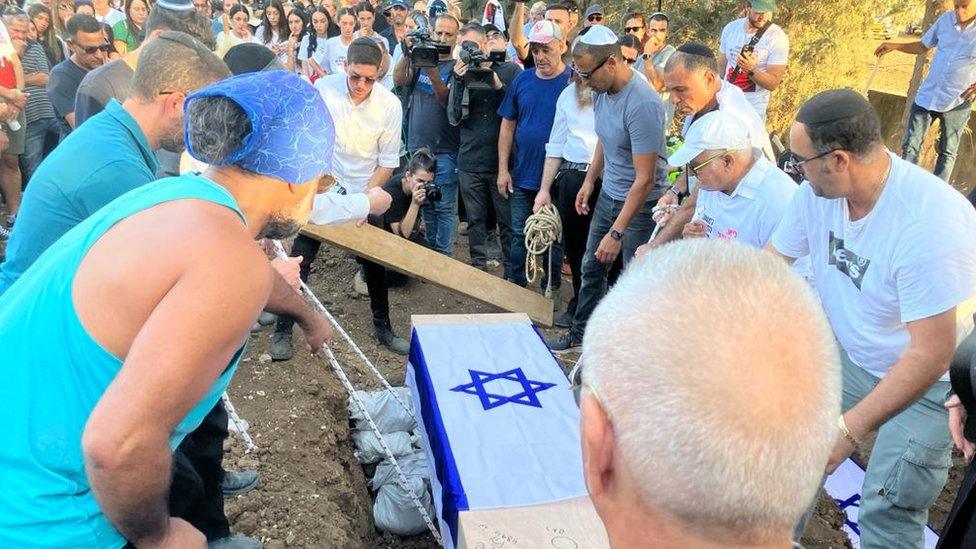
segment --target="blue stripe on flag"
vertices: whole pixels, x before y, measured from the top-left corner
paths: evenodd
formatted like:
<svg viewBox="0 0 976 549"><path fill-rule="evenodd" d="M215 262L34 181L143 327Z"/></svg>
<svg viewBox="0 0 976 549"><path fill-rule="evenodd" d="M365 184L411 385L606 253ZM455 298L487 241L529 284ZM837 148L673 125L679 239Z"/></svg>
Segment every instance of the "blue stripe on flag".
<svg viewBox="0 0 976 549"><path fill-rule="evenodd" d="M442 488L442 518L450 527L452 540L458 540L458 512L468 510L468 503L440 412L428 369L419 340L417 330L413 329L409 360L414 368L417 395L421 404L421 413L438 477Z"/></svg>

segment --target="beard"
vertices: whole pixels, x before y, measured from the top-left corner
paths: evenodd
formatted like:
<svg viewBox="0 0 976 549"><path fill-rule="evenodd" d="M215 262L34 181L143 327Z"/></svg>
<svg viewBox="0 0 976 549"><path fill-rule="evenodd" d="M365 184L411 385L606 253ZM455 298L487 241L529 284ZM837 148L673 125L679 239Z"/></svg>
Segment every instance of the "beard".
<svg viewBox="0 0 976 549"><path fill-rule="evenodd" d="M575 96L579 107L585 107L593 104L593 90L587 86L577 82L575 90Z"/></svg>
<svg viewBox="0 0 976 549"><path fill-rule="evenodd" d="M185 142L182 127L178 127L174 132L169 135L165 135L160 138L159 144L159 148L163 149L170 152L179 154L185 151Z"/></svg>
<svg viewBox="0 0 976 549"><path fill-rule="evenodd" d="M301 226L296 220L286 217L278 211L271 214L268 220L255 239L265 239L284 240L289 239L295 236L299 233Z"/></svg>

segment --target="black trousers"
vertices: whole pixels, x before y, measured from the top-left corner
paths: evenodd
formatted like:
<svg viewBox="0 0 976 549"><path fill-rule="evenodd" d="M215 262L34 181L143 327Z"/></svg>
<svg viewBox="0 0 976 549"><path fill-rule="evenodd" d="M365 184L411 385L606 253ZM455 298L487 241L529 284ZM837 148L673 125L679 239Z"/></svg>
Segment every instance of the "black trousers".
<svg viewBox="0 0 976 549"><path fill-rule="evenodd" d="M497 192L497 173L493 172L476 173L458 170L461 200L467 210L469 249L472 265L481 267L486 264L488 254L487 233L497 222L504 261L508 265L511 243L511 221L509 201ZM491 215L494 211L494 221Z"/></svg>
<svg viewBox="0 0 976 549"><path fill-rule="evenodd" d="M553 203L556 207L562 220L563 228L564 250L571 270L573 290L573 299L576 300L581 286L581 271L583 257L585 253L590 223L591 215L581 215L577 213L575 206L576 197L586 176L586 172L575 170L563 170L558 171L551 193ZM589 207L592 212L602 187L601 179L597 179L594 190L589 199Z"/></svg>

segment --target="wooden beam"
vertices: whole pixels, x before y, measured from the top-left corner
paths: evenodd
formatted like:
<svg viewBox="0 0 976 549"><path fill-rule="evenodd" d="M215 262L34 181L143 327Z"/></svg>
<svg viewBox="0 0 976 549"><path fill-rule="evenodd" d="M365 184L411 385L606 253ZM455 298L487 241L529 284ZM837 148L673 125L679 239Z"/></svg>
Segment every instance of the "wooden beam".
<svg viewBox="0 0 976 549"><path fill-rule="evenodd" d="M553 303L543 296L446 256L370 225L358 227L353 223L339 225L306 225L301 232L307 236L331 244L386 267L463 294L482 302L508 311L526 313L535 323L551 328L553 320Z"/></svg>

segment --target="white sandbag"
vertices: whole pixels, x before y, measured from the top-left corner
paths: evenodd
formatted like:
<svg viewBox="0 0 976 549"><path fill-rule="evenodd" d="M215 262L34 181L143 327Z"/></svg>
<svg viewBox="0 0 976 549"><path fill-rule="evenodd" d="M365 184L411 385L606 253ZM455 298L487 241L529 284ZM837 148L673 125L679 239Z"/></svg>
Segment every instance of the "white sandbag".
<svg viewBox="0 0 976 549"><path fill-rule="evenodd" d="M361 399L367 410L380 431L385 434L394 432L415 430L417 426L415 421L410 414L393 396L390 392L385 390L371 392L363 391L356 391L357 396ZM363 431L370 429L368 423L360 412L358 407L350 398L349 405L351 417L355 422L356 429ZM409 406L411 401L410 389L403 387L393 387L402 402Z"/></svg>
<svg viewBox="0 0 976 549"><path fill-rule="evenodd" d="M410 495L411 492L418 497L430 516L433 516L432 502L424 479L417 476L409 476L406 481L410 491L406 492L396 483L387 484L379 488L373 508L374 521L377 528L385 532L389 532L396 535L406 536L419 534L427 530L426 523L414 503Z"/></svg>
<svg viewBox="0 0 976 549"><path fill-rule="evenodd" d="M404 474L408 479L416 477L425 480L429 480L429 472L426 455L424 451L418 449L407 455L401 457L397 457L397 461ZM373 490L377 490L386 485L397 484L397 475L395 469L388 459L383 459L376 467L374 474L369 483Z"/></svg>
<svg viewBox="0 0 976 549"><path fill-rule="evenodd" d="M354 431L351 436L355 446L354 457L362 464L369 464L378 462L386 457L378 439L372 431ZM384 433L384 439L393 455L398 458L410 454L414 451L412 444L415 437L406 432Z"/></svg>

